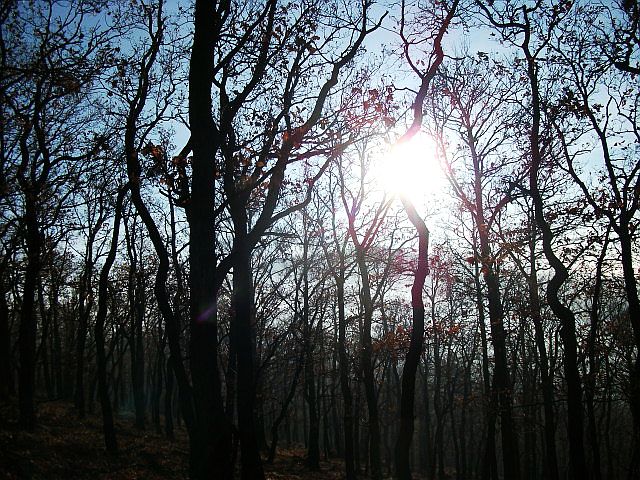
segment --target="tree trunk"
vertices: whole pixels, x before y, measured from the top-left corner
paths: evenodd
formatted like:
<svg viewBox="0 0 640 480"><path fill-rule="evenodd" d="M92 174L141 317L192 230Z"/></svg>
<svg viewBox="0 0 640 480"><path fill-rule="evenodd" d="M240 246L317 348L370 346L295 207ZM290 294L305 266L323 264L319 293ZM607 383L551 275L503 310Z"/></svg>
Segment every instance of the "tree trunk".
<svg viewBox="0 0 640 480"><path fill-rule="evenodd" d="M36 356L36 363L41 359L41 363L47 397L49 399L53 399L54 395L51 374L50 361L50 357L47 346L50 343L51 311L47 310L44 299L44 287L41 279L39 279L37 289L39 311L41 320L41 335L40 344Z"/></svg>
<svg viewBox="0 0 640 480"><path fill-rule="evenodd" d="M131 371L132 387L134 399L135 417L135 427L140 430L145 430L145 398L144 375L145 369L143 335L143 320L145 308L144 275L141 265L139 271L134 272L135 305L133 305L131 331Z"/></svg>
<svg viewBox="0 0 640 480"><path fill-rule="evenodd" d="M0 294L0 400L7 400L13 393L14 382L13 381L13 372L11 358L11 341L9 325L9 309L6 297L4 282L4 271L3 278L0 282L1 287Z"/></svg>
<svg viewBox="0 0 640 480"><path fill-rule="evenodd" d="M173 403L172 399L173 395L173 368L171 365L171 357L169 357L166 362L165 385L164 411L165 421L165 434L168 439L173 441L175 437L174 436L173 411Z"/></svg>
<svg viewBox="0 0 640 480"><path fill-rule="evenodd" d="M429 368L426 359L423 359L424 369L422 394L424 411L423 420L423 442L424 442L422 451L423 459L422 464L428 479L433 479L435 460L435 449L433 448L432 435L432 428L429 386Z"/></svg>
<svg viewBox="0 0 640 480"><path fill-rule="evenodd" d="M559 476L555 435L556 430L554 408L554 391L553 378L550 372L548 357L542 322L541 305L539 296L535 250L535 229L532 229L529 245L530 251L530 271L528 279L528 285L531 317L534 327L535 341L539 357L545 421L544 426L545 448L545 476L551 480L558 480Z"/></svg>
<svg viewBox="0 0 640 480"><path fill-rule="evenodd" d="M305 399L308 407L309 419L308 445L306 463L307 467L312 470L320 470L319 462L320 458L319 438L320 432L320 419L318 413L318 408L316 392L316 382L312 351L311 342L307 340L306 353L304 362L305 368ZM308 333L307 339L309 339L310 333Z"/></svg>
<svg viewBox="0 0 640 480"><path fill-rule="evenodd" d="M382 479L380 444L380 431L377 398L376 385L372 352L372 342L371 333L373 314L373 305L370 288L368 270L366 263L364 250L361 245L356 245L356 257L361 276L362 288L362 300L364 312L361 334L361 365L364 388L368 411L369 443L369 459L372 480L378 480Z"/></svg>
<svg viewBox="0 0 640 480"><path fill-rule="evenodd" d="M354 453L354 431L353 398L351 388L349 382L349 366L346 345L346 324L345 307L344 274L342 269L336 282L336 292L338 308L338 344L340 385L343 398L344 450L346 480L355 480L356 476Z"/></svg>
<svg viewBox="0 0 640 480"><path fill-rule="evenodd" d="M115 260L117 250L120 224L122 213L124 198L129 189L128 183L126 187L121 187L118 193L115 209L115 214L111 246L100 273L98 299L98 309L94 329L94 333L96 345L97 376L98 382L98 392L102 411L103 427L106 448L109 453L116 453L118 449L113 419L112 407L108 391L105 346L104 328L107 312L107 303L109 276L110 270Z"/></svg>
<svg viewBox="0 0 640 480"><path fill-rule="evenodd" d="M423 220L419 216L414 207L409 201L403 199L404 208L417 231L419 241L417 266L411 291L412 305L412 328L409 349L406 355L402 378L402 388L400 400L400 424L395 449L396 478L400 480L410 480L411 476L409 455L413 437L414 427L415 380L424 341L425 310L422 293L428 270L428 247L429 233Z"/></svg>
<svg viewBox="0 0 640 480"><path fill-rule="evenodd" d="M26 244L27 263L24 282L22 303L20 315L19 338L19 345L20 365L18 378L19 382L19 423L22 428L31 431L35 428L36 421L35 404L35 381L37 320L35 309L35 296L38 278L41 268L41 235L38 223L35 193L28 189L26 193L25 200Z"/></svg>
<svg viewBox="0 0 640 480"><path fill-rule="evenodd" d="M86 339L88 331L88 323L93 302L90 297L91 293L91 288L90 284L93 271L93 244L99 227L90 225L87 244L85 248L84 263L84 267L80 281L78 296L78 326L76 342L76 379L75 404L78 411L78 415L81 419L85 417L85 408L86 396L84 384L85 370L85 351Z"/></svg>
<svg viewBox="0 0 640 480"><path fill-rule="evenodd" d="M241 465L242 469L241 478L246 480L264 478L257 440L254 421L256 374L254 365L255 335L253 320L253 292L250 249L246 243L246 231L242 231L242 224L246 230L246 213L241 205L242 212L235 210L234 221L239 228L235 228L237 251L233 272L233 297L235 330L236 350L238 370L237 379L238 385L237 394L238 427L241 451Z"/></svg>
<svg viewBox="0 0 640 480"><path fill-rule="evenodd" d="M62 352L60 334L59 309L59 286L54 286L51 290L49 300L52 311L52 361L55 380L55 386L56 396L61 399L64 396L62 358ZM55 283L59 285L59 281Z"/></svg>
<svg viewBox="0 0 640 480"><path fill-rule="evenodd" d="M598 367L597 341L599 329L600 301L602 290L602 269L609 243L610 237L610 227L608 227L604 239L602 249L597 261L593 289L592 304L590 310L590 327L587 345L588 371L589 372L585 381L585 395L587 411L588 429L588 439L591 451L591 455L592 463L591 468L594 480L602 480L602 470L600 448L597 424L595 416L595 407L594 402L596 390L596 380L599 368Z"/></svg>
<svg viewBox="0 0 640 480"><path fill-rule="evenodd" d="M86 397L84 385L85 350L85 346L88 327L88 318L90 313L85 305L84 298L79 300L80 305L78 319L79 320L78 327L76 349L76 377L75 400L75 405L78 411L78 415L81 419L85 417L85 402ZM83 297L84 293L81 288L80 295Z"/></svg>
<svg viewBox="0 0 640 480"><path fill-rule="evenodd" d="M217 357L217 332L216 291L212 286L216 284L215 219L214 205L216 169L214 161L218 143L218 131L212 117L211 85L214 59L214 40L216 33L216 18L215 3L211 0L196 0L194 14L194 36L189 69L189 116L192 150L192 176L190 204L187 212L190 231L189 255L190 267L189 277L191 297L190 308L191 340L190 344L193 387L193 398L195 409L195 435L191 442L190 475L192 479L203 479L214 478L222 480L233 478L232 459L231 426L223 407ZM172 349L172 363L178 361Z"/></svg>
<svg viewBox="0 0 640 480"><path fill-rule="evenodd" d="M462 468L460 478L467 479L472 477L470 465L470 459L467 452L467 447L469 443L468 438L473 438L473 435L467 436L467 412L469 403L469 399L471 391L471 382L473 362L475 357L476 348L474 343L473 353L469 356L469 360L466 366L464 377L462 405L460 415L459 433L461 442L460 453Z"/></svg>
<svg viewBox="0 0 640 480"><path fill-rule="evenodd" d="M636 359L630 375L629 402L633 420L633 426L632 453L630 457L628 480L633 480L640 469L640 303L633 264L633 249L631 236L628 225L631 218L622 218L619 226L616 230L618 234L620 242L624 282L629 312L629 317L632 325L636 350Z"/></svg>
<svg viewBox="0 0 640 480"><path fill-rule="evenodd" d="M267 462L272 464L275 458L278 440L278 429L282 422L287 416L288 408L294 398L298 381L304 365L304 356L300 355L297 362L295 371L288 394L283 403L278 416L272 424L271 431L271 445L270 443Z"/></svg>
<svg viewBox="0 0 640 480"><path fill-rule="evenodd" d="M480 259L487 289L487 293L491 338L494 349L494 360L495 364L493 380L494 394L497 398L499 410L504 472L507 479L518 480L520 476L518 445L512 414L512 388L507 359L506 334L503 321L504 317L498 277L493 260L490 244L488 226L484 214L479 161L471 135L469 141L474 163L475 177L475 199L476 207L475 218L480 246Z"/></svg>
<svg viewBox="0 0 640 480"><path fill-rule="evenodd" d="M156 432L159 436L162 432L161 423L160 407L163 385L163 369L165 364L164 353L164 345L162 345L163 341L159 341L155 370L153 377L153 398L151 402L152 406L152 410L153 422L155 426ZM160 327L158 332L159 338L162 338L163 334Z"/></svg>
<svg viewBox="0 0 640 480"><path fill-rule="evenodd" d="M482 290L480 282L480 272L477 262L474 266L474 279L476 299L476 305L478 313L478 322L480 333L482 357L482 367L483 387L485 398L483 405L487 428L481 467L481 476L482 480L498 480L496 451L495 430L496 418L495 395L491 385L491 378L489 368L488 343L485 321L485 314ZM477 248L474 236L474 255L477 255Z"/></svg>
<svg viewBox="0 0 640 480"><path fill-rule="evenodd" d="M547 287L547 299L552 310L561 323L560 335L564 344L563 359L565 378L567 385L567 403L569 451L571 466L571 476L576 479L587 478L586 464L584 454L583 431L582 388L578 368L576 331L575 326L575 318L573 312L559 300L559 291L560 287L568 277L568 273L553 252L549 241L544 248L547 258L556 272ZM554 257L557 262L551 262ZM547 235L551 235L550 228ZM541 208L538 214L542 215ZM546 223L543 219L540 223Z"/></svg>
<svg viewBox="0 0 640 480"><path fill-rule="evenodd" d="M358 473L362 471L361 462L361 434L360 427L361 395L361 389L358 381L356 384L356 389L355 412L353 429L354 441L354 467L356 472Z"/></svg>
<svg viewBox="0 0 640 480"><path fill-rule="evenodd" d="M303 263L302 280L302 321L304 332L304 348L305 352L304 363L305 367L304 386L304 397L308 406L309 416L309 422L308 445L306 463L307 467L312 470L319 470L320 453L319 446L320 424L319 411L316 393L316 380L314 358L314 345L317 338L314 334L314 330L309 310L309 282L308 273L309 269L308 256L308 243L306 217L305 215L304 224L305 235L304 239L302 259Z"/></svg>
<svg viewBox="0 0 640 480"><path fill-rule="evenodd" d="M529 49L529 43L531 28L525 9L525 36L522 47L527 63L527 71L531 89L532 109L532 125L530 134L531 166L529 173L529 186L534 208L536 222L542 234L543 252L554 273L547 286L547 298L550 308L561 323L560 334L564 344L563 353L564 374L567 386L567 433L569 442L570 474L573 479L588 478L584 453L583 430L582 385L578 369L576 328L574 313L560 299L560 289L569 277L567 268L554 253L552 243L554 234L544 215L544 205L538 182L542 156L540 149L540 132L541 110L536 61Z"/></svg>
<svg viewBox="0 0 640 480"><path fill-rule="evenodd" d="M444 480L444 450L443 427L444 417L442 401L442 357L440 349L440 333L437 328L435 312L435 302L432 298L432 318L434 345L434 372L433 401L435 417L434 444L434 462L432 466L431 479L437 478L440 480Z"/></svg>

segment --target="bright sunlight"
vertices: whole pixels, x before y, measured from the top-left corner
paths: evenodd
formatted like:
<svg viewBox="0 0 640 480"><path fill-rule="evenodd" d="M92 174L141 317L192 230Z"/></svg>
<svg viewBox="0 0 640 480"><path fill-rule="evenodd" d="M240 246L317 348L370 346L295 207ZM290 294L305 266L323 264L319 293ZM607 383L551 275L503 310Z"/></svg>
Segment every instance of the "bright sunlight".
<svg viewBox="0 0 640 480"><path fill-rule="evenodd" d="M389 152L379 158L373 171L376 182L389 194L399 196L403 195L416 205L421 204L427 195L443 193L447 180L440 166L436 142L432 137L424 133L420 132L409 141L394 145Z"/></svg>

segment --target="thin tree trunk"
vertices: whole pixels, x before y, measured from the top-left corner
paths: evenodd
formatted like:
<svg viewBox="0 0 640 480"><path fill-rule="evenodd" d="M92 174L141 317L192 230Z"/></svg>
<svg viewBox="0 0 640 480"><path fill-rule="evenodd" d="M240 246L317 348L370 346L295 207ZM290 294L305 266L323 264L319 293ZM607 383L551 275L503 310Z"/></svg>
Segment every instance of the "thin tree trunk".
<svg viewBox="0 0 640 480"><path fill-rule="evenodd" d="M635 362L630 374L629 402L633 420L633 429L632 450L628 472L627 480L635 480L638 471L640 471L640 304L635 273L633 266L633 252L632 237L628 226L631 219L628 215L621 219L620 225L616 230L619 237L625 289L628 305L629 317L632 325L636 350Z"/></svg>
<svg viewBox="0 0 640 480"><path fill-rule="evenodd" d="M144 334L143 329L143 320L145 308L144 273L140 265L140 271L134 272L135 292L135 305L133 306L131 332L131 359L132 387L134 399L135 415L135 427L140 430L145 430L145 373L144 350L143 338Z"/></svg>
<svg viewBox="0 0 640 480"><path fill-rule="evenodd" d="M91 312L93 302L91 299L91 288L90 284L93 271L93 247L96 235L99 229L99 225L95 226L89 225L89 233L84 258L84 267L80 281L78 304L78 327L76 341L76 379L75 404L78 411L78 415L81 419L85 417L85 408L86 396L84 383L85 371L85 351L86 339L88 331L88 323ZM100 212L99 224L101 224L103 217ZM91 222L90 217L87 221Z"/></svg>
<svg viewBox="0 0 640 480"><path fill-rule="evenodd" d="M308 443L306 463L307 467L312 470L319 470L320 450L319 440L320 430L320 424L319 411L316 390L316 382L312 349L309 340L305 348L306 352L304 363L305 367L305 379L304 383L305 389L305 399L307 404L309 415L309 422Z"/></svg>
<svg viewBox="0 0 640 480"><path fill-rule="evenodd" d="M107 304L109 273L115 259L118 245L118 241L124 198L129 189L129 184L119 189L115 209L115 214L111 244L110 248L100 273L98 307L94 329L96 348L98 390L102 412L103 428L106 449L110 453L116 453L118 449L113 419L112 407L108 392L104 328L107 312Z"/></svg>
<svg viewBox="0 0 640 480"><path fill-rule="evenodd" d="M296 369L287 396L284 401L278 416L271 425L271 443L269 447L269 451L267 461L268 463L272 464L275 458L278 440L278 430L282 422L287 416L288 408L295 396L297 384L304 365L304 358L301 354L296 364Z"/></svg>
<svg viewBox="0 0 640 480"><path fill-rule="evenodd" d="M135 420L136 429L144 430L145 426L144 409L144 358L142 350L142 325L145 307L144 282L144 269L141 263L142 252L139 253L137 248L138 232L137 222L135 218L130 230L125 222L125 235L129 264L128 281L129 317L130 331L129 339L131 370L131 389L133 393Z"/></svg>
<svg viewBox="0 0 640 480"><path fill-rule="evenodd" d="M433 447L432 434L431 416L429 384L429 370L427 360L423 359L424 366L423 385L423 404L424 408L423 423L423 440L424 444L422 453L424 457L423 466L428 478L431 480L433 476L435 461L435 451Z"/></svg>
<svg viewBox="0 0 640 480"><path fill-rule="evenodd" d="M2 288L0 291L0 400L7 400L13 392L14 383L13 378L13 372L11 358L11 339L9 325L9 310L4 287L4 271L2 274L3 278L0 281Z"/></svg>
<svg viewBox="0 0 640 480"><path fill-rule="evenodd" d="M40 317L42 321L42 330L40 343L36 357L36 362L40 358L41 362L47 398L52 399L54 395L51 375L50 362L50 356L48 355L47 346L49 344L51 323L51 312L46 309L44 298L44 287L42 283L42 278L38 282L37 292Z"/></svg>
<svg viewBox="0 0 640 480"><path fill-rule="evenodd" d="M425 224L416 211L414 206L407 200L403 199L403 205L408 216L418 233L418 260L411 291L412 311L412 328L409 347L405 360L402 376L402 388L400 400L400 425L395 450L396 477L400 480L410 480L411 476L409 456L413 437L414 427L415 380L424 341L425 310L422 293L428 270L428 249L429 233Z"/></svg>
<svg viewBox="0 0 640 480"><path fill-rule="evenodd" d="M238 386L237 393L238 429L241 451L241 479L260 479L264 477L256 435L254 410L255 406L256 383L254 362L255 342L255 335L253 321L253 291L251 267L251 256L246 237L246 219L244 207L240 206L241 211L235 210L234 223L240 223L235 230L237 250L233 273L233 301L235 315L234 319L236 332L236 352L238 369L237 378Z"/></svg>
<svg viewBox="0 0 640 480"><path fill-rule="evenodd" d="M485 321L485 314L483 298L480 280L480 272L477 262L474 266L474 279L476 299L476 305L478 313L478 323L480 332L482 356L482 373L485 398L483 405L487 428L486 431L486 440L484 444L484 452L482 457L481 476L482 480L498 480L496 449L495 432L496 417L495 408L495 397L494 392L491 386L491 378L489 368L488 343ZM474 235L474 254L477 254L476 239Z"/></svg>
<svg viewBox="0 0 640 480"><path fill-rule="evenodd" d="M169 357L166 362L165 387L164 407L165 425L165 434L168 439L173 441L175 437L174 436L173 411L173 369L171 365L171 357Z"/></svg>
<svg viewBox="0 0 640 480"><path fill-rule="evenodd" d="M164 353L163 349L164 349L163 341L160 340L158 347L157 357L155 371L153 378L153 391L154 391L152 403L152 408L153 422L155 426L157 434L162 434L160 408L163 385L163 368L165 364ZM163 334L160 327L158 332L159 338L162 338Z"/></svg>
<svg viewBox="0 0 640 480"><path fill-rule="evenodd" d="M356 254L359 267L361 272L362 290L362 296L364 311L364 316L361 334L361 366L368 412L369 451L368 452L372 480L378 480L382 478L380 446L380 431L376 387L372 351L372 342L371 333L373 314L373 307L370 290L368 272L362 247L359 247Z"/></svg>
<svg viewBox="0 0 640 480"><path fill-rule="evenodd" d="M353 430L354 440L354 463L355 471L358 473L362 471L361 460L361 431L360 427L361 395L361 389L358 381L356 387L355 413Z"/></svg>
<svg viewBox="0 0 640 480"><path fill-rule="evenodd" d="M78 321L78 326L76 348L76 370L75 393L75 405L78 411L78 415L81 419L85 417L85 401L86 396L84 387L85 347L88 328L88 319L90 312L86 306L84 299L79 298ZM85 293L81 287L79 296L84 297ZM88 260L85 257L85 262Z"/></svg>
<svg viewBox="0 0 640 480"><path fill-rule="evenodd" d="M475 220L480 246L480 261L487 289L487 295L491 337L494 349L494 361L495 365L493 379L494 393L497 398L499 410L504 473L507 478L514 480L518 480L520 476L518 445L512 413L512 387L507 358L506 339L507 335L504 325L504 315L498 276L494 263L490 244L488 226L485 216L483 201L482 182L479 157L477 153L473 135L469 128L467 141L470 148L474 165L475 213Z"/></svg>
<svg viewBox="0 0 640 480"><path fill-rule="evenodd" d="M331 382L330 390L331 394L330 403L333 440L335 447L335 455L344 458L343 433L340 422L338 412L338 404L337 387L336 379L339 379L338 352L336 347L337 345L337 324L334 317L334 336L332 361Z"/></svg>
<svg viewBox="0 0 640 480"><path fill-rule="evenodd" d="M530 270L528 278L528 286L531 317L534 327L534 335L539 358L544 410L545 464L545 476L551 480L559 480L556 442L555 437L556 431L554 407L554 391L553 378L550 372L549 363L543 327L542 320L535 253L535 229L533 226L529 243L530 255Z"/></svg>
<svg viewBox="0 0 640 480"><path fill-rule="evenodd" d="M343 414L344 434L344 452L346 480L355 480L356 476L356 471L354 455L354 426L353 397L349 380L349 366L346 348L346 326L345 303L344 280L344 271L342 268L336 281L336 292L338 308L338 344L340 385L343 398L343 406L344 410Z"/></svg>
<svg viewBox="0 0 640 480"><path fill-rule="evenodd" d="M570 463L570 474L572 478L581 479L588 477L584 452L583 429L582 386L578 369L576 327L574 313L560 299L560 289L569 277L567 268L554 253L552 244L553 232L544 215L544 205L538 182L542 156L540 149L540 132L541 110L536 61L529 49L531 29L526 9L525 11L525 36L522 47L527 62L528 76L531 88L532 110L533 117L530 135L531 157L531 166L529 174L529 186L534 206L536 222L542 233L544 254L554 273L547 286L547 298L550 308L561 323L560 334L563 341L563 361L567 392L568 435Z"/></svg>
<svg viewBox="0 0 640 480"><path fill-rule="evenodd" d="M585 395L587 410L588 432L588 439L591 452L592 463L591 468L594 480L602 480L602 470L600 449L597 424L596 423L594 402L596 387L596 380L598 372L597 349L597 341L599 329L599 313L600 301L602 290L602 269L609 243L611 227L608 227L604 239L603 246L596 265L595 279L593 289L592 303L590 311L590 326L587 347L589 372L585 381Z"/></svg>
<svg viewBox="0 0 640 480"><path fill-rule="evenodd" d="M309 269L308 258L308 240L306 236L307 227L305 214L304 221L305 238L304 239L302 259L303 264L302 279L302 322L304 330L304 348L305 352L304 363L304 397L308 406L309 416L309 422L308 445L306 463L307 467L312 470L319 470L320 453L319 446L320 424L319 412L316 391L316 380L314 358L314 345L317 338L314 334L314 330L309 310L309 282L308 273Z"/></svg>
<svg viewBox="0 0 640 480"><path fill-rule="evenodd" d="M475 344L473 350L473 351L467 364L464 377L462 405L460 415L459 433L461 444L460 452L462 469L460 478L465 479L471 478L470 460L467 453L467 446L469 442L467 435L467 413L469 401L469 397L471 392L471 382L473 359L475 357L476 349ZM468 437L473 439L473 434Z"/></svg>
<svg viewBox="0 0 640 480"><path fill-rule="evenodd" d="M64 396L62 358L62 351L60 333L59 310L59 292L58 281L54 287L50 290L50 305L52 309L52 325L53 329L52 334L52 359L53 369L55 377L56 395L59 399Z"/></svg>
<svg viewBox="0 0 640 480"><path fill-rule="evenodd" d="M34 429L36 424L35 401L36 338L37 334L37 320L34 303L38 277L41 269L41 236L38 223L36 201L36 192L28 188L25 197L25 216L26 228L27 260L23 290L22 304L20 314L19 339L20 368L18 372L19 400L19 423L22 428L30 431Z"/></svg>

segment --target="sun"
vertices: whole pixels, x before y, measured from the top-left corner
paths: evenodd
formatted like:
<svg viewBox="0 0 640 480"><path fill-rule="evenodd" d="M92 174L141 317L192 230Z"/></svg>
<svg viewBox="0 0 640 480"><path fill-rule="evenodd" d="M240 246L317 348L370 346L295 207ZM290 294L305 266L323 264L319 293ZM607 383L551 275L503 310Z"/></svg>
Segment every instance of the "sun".
<svg viewBox="0 0 640 480"><path fill-rule="evenodd" d="M395 145L385 154L381 155L374 167L373 172L376 181L387 193L398 197L403 196L417 205L422 204L426 198L443 193L446 187L447 181L440 165L437 145L434 139L425 133L420 132L409 140Z"/></svg>

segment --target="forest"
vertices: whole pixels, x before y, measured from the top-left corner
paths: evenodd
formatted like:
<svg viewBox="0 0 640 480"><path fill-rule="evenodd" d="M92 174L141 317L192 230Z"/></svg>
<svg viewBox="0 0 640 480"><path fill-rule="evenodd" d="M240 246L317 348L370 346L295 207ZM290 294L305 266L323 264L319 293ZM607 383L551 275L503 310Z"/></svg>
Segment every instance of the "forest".
<svg viewBox="0 0 640 480"><path fill-rule="evenodd" d="M631 0L4 0L0 1L0 477L11 479L335 479L630 480L640 478L640 213L640 2Z"/></svg>

